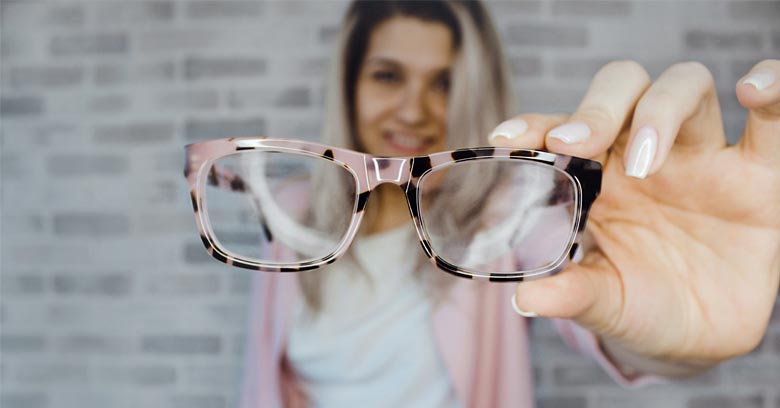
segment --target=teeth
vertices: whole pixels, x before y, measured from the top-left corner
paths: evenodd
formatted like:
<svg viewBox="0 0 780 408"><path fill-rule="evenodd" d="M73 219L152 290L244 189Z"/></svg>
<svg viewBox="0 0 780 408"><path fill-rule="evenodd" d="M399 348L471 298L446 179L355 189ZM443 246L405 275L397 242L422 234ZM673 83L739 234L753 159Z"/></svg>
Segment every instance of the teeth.
<svg viewBox="0 0 780 408"><path fill-rule="evenodd" d="M417 137L393 132L390 134L393 142L397 144L402 147L409 149L419 149L423 147L424 143Z"/></svg>

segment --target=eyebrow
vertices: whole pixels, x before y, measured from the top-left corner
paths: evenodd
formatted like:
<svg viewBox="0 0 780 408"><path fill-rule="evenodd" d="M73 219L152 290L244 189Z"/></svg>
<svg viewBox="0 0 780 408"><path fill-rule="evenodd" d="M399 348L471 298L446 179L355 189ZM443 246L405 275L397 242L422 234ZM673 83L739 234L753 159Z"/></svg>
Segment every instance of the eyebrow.
<svg viewBox="0 0 780 408"><path fill-rule="evenodd" d="M369 64L380 65L391 65L395 67L401 67L402 65L395 60L385 57L371 57L366 61L368 66Z"/></svg>
<svg viewBox="0 0 780 408"><path fill-rule="evenodd" d="M399 69L403 69L404 66L396 60L391 58L379 56L375 56L367 59L366 64L367 66L372 65L388 65L394 68ZM435 74L439 75L443 73L448 73L452 70L450 66L445 66L432 70Z"/></svg>

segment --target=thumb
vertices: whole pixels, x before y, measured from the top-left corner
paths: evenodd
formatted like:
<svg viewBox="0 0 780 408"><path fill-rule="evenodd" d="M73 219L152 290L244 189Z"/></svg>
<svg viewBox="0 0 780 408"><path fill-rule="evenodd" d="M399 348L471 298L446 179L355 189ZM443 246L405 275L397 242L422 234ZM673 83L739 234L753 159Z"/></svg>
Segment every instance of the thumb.
<svg viewBox="0 0 780 408"><path fill-rule="evenodd" d="M769 164L773 167L780 168L780 60L764 60L756 65L749 73L738 82L736 89L737 96L741 104L749 110L747 121L739 145L750 157Z"/></svg>
<svg viewBox="0 0 780 408"><path fill-rule="evenodd" d="M619 275L603 256L594 252L587 253L582 262L569 264L563 271L556 275L542 279L521 282L516 289L516 305L525 312L532 312L542 317L572 319L585 328L601 333L607 332L617 324L623 305L623 289Z"/></svg>

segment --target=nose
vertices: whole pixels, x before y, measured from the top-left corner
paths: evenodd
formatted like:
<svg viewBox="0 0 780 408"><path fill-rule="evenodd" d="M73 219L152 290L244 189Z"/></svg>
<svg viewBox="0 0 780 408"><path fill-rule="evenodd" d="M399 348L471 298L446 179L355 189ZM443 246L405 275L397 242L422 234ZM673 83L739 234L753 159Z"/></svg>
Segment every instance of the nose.
<svg viewBox="0 0 780 408"><path fill-rule="evenodd" d="M397 108L397 116L399 120L408 125L414 125L424 121L427 115L427 108L425 105L425 95L422 86L410 84L404 91Z"/></svg>

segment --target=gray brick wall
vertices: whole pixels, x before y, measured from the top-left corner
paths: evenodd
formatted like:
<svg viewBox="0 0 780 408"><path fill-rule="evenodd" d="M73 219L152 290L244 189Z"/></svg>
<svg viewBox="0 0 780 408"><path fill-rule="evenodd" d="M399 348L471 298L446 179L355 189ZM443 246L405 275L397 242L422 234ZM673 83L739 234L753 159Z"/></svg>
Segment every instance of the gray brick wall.
<svg viewBox="0 0 780 408"><path fill-rule="evenodd" d="M122 407L234 407L240 374L246 319L249 272L225 267L209 259L197 237L181 169L184 143L237 134L262 134L316 138L322 115L323 75L345 1L295 2L215 1L0 1L0 6L0 207L0 295L1 406L5 408ZM655 77L673 61L693 59L705 62L716 78L730 139L738 137L745 114L733 94L734 82L759 60L780 54L780 1L591 1L541 0L520 2L490 1L511 61L522 111L571 111L578 103L592 74L607 60L629 58L639 60ZM546 320L534 321L533 352L539 407L737 407L780 408L780 317L775 316L763 343L753 353L722 365L701 377L661 387L624 390L612 383L596 365L566 348Z"/></svg>

